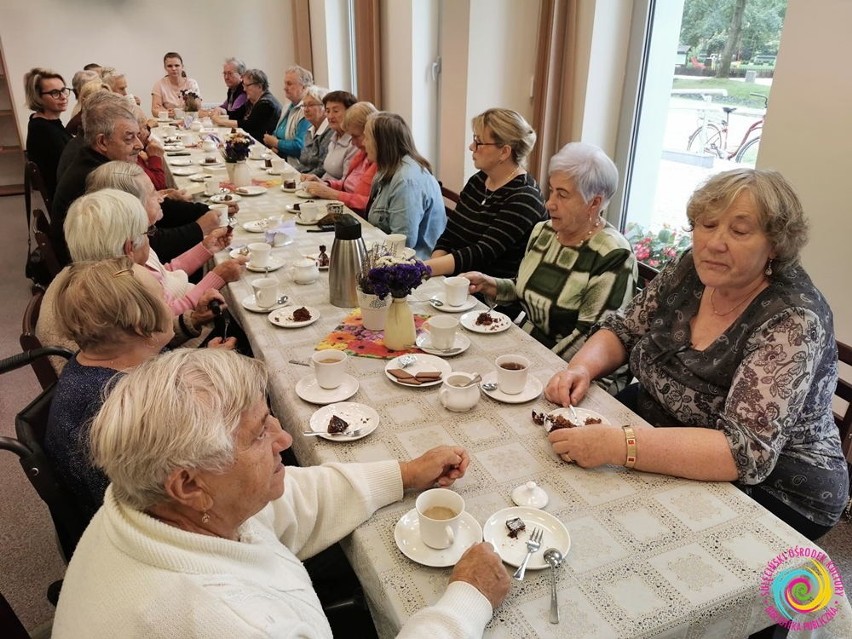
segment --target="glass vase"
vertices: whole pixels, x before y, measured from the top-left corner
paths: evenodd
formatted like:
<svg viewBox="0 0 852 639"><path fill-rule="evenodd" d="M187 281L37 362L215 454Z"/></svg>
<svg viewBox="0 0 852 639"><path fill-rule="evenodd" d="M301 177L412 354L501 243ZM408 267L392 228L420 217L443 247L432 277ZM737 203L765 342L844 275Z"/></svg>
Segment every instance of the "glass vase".
<svg viewBox="0 0 852 639"><path fill-rule="evenodd" d="M363 292L360 288L357 289L358 302L361 309L362 319L362 325L369 330L379 331L385 329L388 310L391 304L391 298L387 297L383 300L376 295Z"/></svg>
<svg viewBox="0 0 852 639"><path fill-rule="evenodd" d="M405 297L398 298L394 297L387 314L384 332L384 346L390 350L404 350L414 346L416 337L415 323L412 311Z"/></svg>

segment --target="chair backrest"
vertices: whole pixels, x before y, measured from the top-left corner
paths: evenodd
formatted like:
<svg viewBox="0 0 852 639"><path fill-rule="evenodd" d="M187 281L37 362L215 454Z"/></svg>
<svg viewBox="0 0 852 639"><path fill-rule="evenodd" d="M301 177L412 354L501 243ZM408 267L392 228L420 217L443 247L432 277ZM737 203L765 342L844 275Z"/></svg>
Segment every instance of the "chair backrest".
<svg viewBox="0 0 852 639"><path fill-rule="evenodd" d="M852 464L852 382L843 379L839 376L835 395L847 404L843 414L835 413L835 422L840 430L841 444L848 463ZM852 367L852 347L837 340L838 355L839 362ZM842 374L843 370L839 370L839 374Z"/></svg>
<svg viewBox="0 0 852 639"><path fill-rule="evenodd" d="M34 224L33 229L33 235L36 241L37 245L40 249L46 266L51 278L56 277L62 268L56 255L49 232L50 227L50 223L44 212L40 209L36 208L32 212Z"/></svg>
<svg viewBox="0 0 852 639"><path fill-rule="evenodd" d="M47 191L43 177L37 164L31 161L27 161L25 165L25 173L24 177L25 191L25 205L28 213L33 210L32 203L32 197L35 191L38 193L43 203L44 208L49 214L52 210L52 203Z"/></svg>
<svg viewBox="0 0 852 639"><path fill-rule="evenodd" d="M0 439L0 448L17 454L24 473L40 497L47 505L51 514L61 550L66 561L70 559L74 549L88 522L88 517L78 505L73 493L62 483L43 449L43 444L48 421L50 406L56 386L51 384L15 416L15 424L17 439L5 437ZM31 364L32 360L52 355L71 356L71 352L61 348L47 347L0 360L0 374Z"/></svg>
<svg viewBox="0 0 852 639"><path fill-rule="evenodd" d="M43 290L37 289L27 306L25 310L22 322L22 330L20 338L20 344L23 351L33 351L43 347L35 332L36 327L44 294ZM31 361L31 366L43 390L55 383L58 379L56 371L47 357L41 357Z"/></svg>
<svg viewBox="0 0 852 639"><path fill-rule="evenodd" d="M447 214L453 213L460 200L460 195L457 193L447 188L440 182L439 183L443 197L446 201L445 206ZM447 204L448 202L452 204Z"/></svg>
<svg viewBox="0 0 852 639"><path fill-rule="evenodd" d="M648 284L651 281L659 274L659 270L643 262L639 261L637 262L638 270L637 292L643 290Z"/></svg>

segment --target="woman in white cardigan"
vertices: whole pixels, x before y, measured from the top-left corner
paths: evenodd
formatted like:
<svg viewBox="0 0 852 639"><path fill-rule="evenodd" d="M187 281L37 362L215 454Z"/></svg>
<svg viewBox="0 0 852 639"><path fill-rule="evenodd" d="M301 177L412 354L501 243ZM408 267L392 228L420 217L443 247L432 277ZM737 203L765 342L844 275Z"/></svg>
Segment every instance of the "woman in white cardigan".
<svg viewBox="0 0 852 639"><path fill-rule="evenodd" d="M263 363L232 352L175 351L144 363L116 384L91 428L92 456L111 481L104 502L77 547L66 574L53 628L54 638L146 637L332 637L331 631L302 561L346 536L377 509L402 497L404 490L450 485L464 474L470 460L464 449L442 445L409 462L388 461L284 468L280 455L293 441L266 407L267 372ZM508 592L508 575L490 544L480 543L468 550L453 570L447 592L437 603L410 617L399 637L480 637L492 613Z"/></svg>

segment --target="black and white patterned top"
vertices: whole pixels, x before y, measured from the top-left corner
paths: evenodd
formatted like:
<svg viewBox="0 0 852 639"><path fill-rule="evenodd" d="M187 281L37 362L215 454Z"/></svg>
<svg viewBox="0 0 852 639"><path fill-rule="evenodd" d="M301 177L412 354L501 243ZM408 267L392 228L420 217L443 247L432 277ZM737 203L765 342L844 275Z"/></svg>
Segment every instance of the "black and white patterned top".
<svg viewBox="0 0 852 639"><path fill-rule="evenodd" d="M710 427L725 432L739 473L739 482L749 488L756 485L817 524L830 526L837 522L848 497L848 475L837 428L832 417L831 403L837 380L837 354L830 307L800 265L772 275L769 286L758 295L727 330L703 351L692 349L690 319L696 315L704 289L689 251L678 261L673 261L620 313L604 320L600 325L616 333L630 354L630 368L641 384L638 413L653 425Z"/></svg>

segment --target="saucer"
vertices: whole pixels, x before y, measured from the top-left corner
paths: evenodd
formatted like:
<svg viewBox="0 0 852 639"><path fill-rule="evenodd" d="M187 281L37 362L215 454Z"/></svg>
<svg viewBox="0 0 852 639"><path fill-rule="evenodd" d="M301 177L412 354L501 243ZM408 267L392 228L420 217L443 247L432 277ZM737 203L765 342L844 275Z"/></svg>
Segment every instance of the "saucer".
<svg viewBox="0 0 852 639"><path fill-rule="evenodd" d="M164 151L169 152L177 152L185 150L186 146L183 144L164 144L163 147Z"/></svg>
<svg viewBox="0 0 852 639"><path fill-rule="evenodd" d="M256 233L265 233L268 229L271 223L269 218L261 218L263 219L246 222L242 224L243 229L249 232Z"/></svg>
<svg viewBox="0 0 852 639"><path fill-rule="evenodd" d="M238 195L227 193L220 193L210 197L210 202L217 204L228 204L237 202L243 199Z"/></svg>
<svg viewBox="0 0 852 639"><path fill-rule="evenodd" d="M504 562L514 567L519 567L527 553L526 541L531 535L533 528L540 528L543 532L541 548L557 548L566 558L571 545L570 534L562 522L550 513L539 509L527 507L511 507L496 511L483 525L483 538L494 546L495 550ZM526 527L516 538L509 537L505 521L517 517L523 521ZM533 553L527 565L527 569L542 569L549 566L543 559L543 553Z"/></svg>
<svg viewBox="0 0 852 639"><path fill-rule="evenodd" d="M241 303L244 308L250 311L260 313L267 313L284 307L290 304L288 300L281 304L277 304L267 308L258 306L254 294L251 294L242 299Z"/></svg>
<svg viewBox="0 0 852 639"><path fill-rule="evenodd" d="M433 295L428 301L431 306L442 312L454 313L466 311L474 307L478 300L472 296L468 296L464 303L458 306L451 306L446 303L444 293L443 292ZM433 298L442 303L440 305L433 303Z"/></svg>
<svg viewBox="0 0 852 639"><path fill-rule="evenodd" d="M250 185L248 186L243 186L235 188L235 192L241 195L246 196L255 196L263 194L267 191L266 187L255 185Z"/></svg>
<svg viewBox="0 0 852 639"><path fill-rule="evenodd" d="M518 394L507 394L498 389L491 391L482 389L482 392L499 402L513 404L528 402L539 397L543 389L543 383L532 375L528 375L527 383L523 391ZM482 383L497 382L497 373L494 371L483 376Z"/></svg>
<svg viewBox="0 0 852 639"><path fill-rule="evenodd" d="M493 310L489 313L494 321L489 325L480 325L476 323L478 317L486 311L473 311L465 314L460 317L460 323L464 328L473 332L485 334L490 334L502 332L509 329L512 325L511 319L508 316Z"/></svg>
<svg viewBox="0 0 852 639"><path fill-rule="evenodd" d="M170 169L172 174L178 176L186 176L193 175L197 173L197 168L190 166L176 166Z"/></svg>
<svg viewBox="0 0 852 639"><path fill-rule="evenodd" d="M294 193L297 197L305 199L312 199L316 196L311 195L310 193L303 189L297 189Z"/></svg>
<svg viewBox="0 0 852 639"><path fill-rule="evenodd" d="M394 529L394 539L401 552L411 560L429 567L445 567L454 566L459 560L464 552L472 545L482 540L482 528L473 516L466 510L460 517L456 540L450 547L442 550L434 549L424 544L420 538L419 527L419 520L416 509L412 509L400 518Z"/></svg>
<svg viewBox="0 0 852 639"><path fill-rule="evenodd" d="M268 316L268 320L274 325L285 328L298 328L310 325L317 321L320 317L320 311L314 308L306 306L297 306L293 305L281 310L271 312ZM305 308L311 315L310 319L303 321L295 321L292 316L293 312L300 308Z"/></svg>
<svg viewBox="0 0 852 639"><path fill-rule="evenodd" d="M418 372L429 372L436 371L441 373L441 377L433 381L427 381L418 385L406 384L401 382L395 377L388 372L388 370L402 368L399 362L400 357L396 357L389 361L385 367L385 374L391 381L401 386L409 388L421 388L438 385L442 383L444 378L452 372L452 367L445 361L433 355L410 355L415 358L414 363L403 369L407 372L415 376ZM404 355L403 357L409 357L409 355Z"/></svg>
<svg viewBox="0 0 852 639"><path fill-rule="evenodd" d="M177 158L170 160L169 164L173 166L189 166L193 164L193 160L186 158Z"/></svg>
<svg viewBox="0 0 852 639"><path fill-rule="evenodd" d="M432 348L431 343L431 336L427 333L423 333L418 336L416 340L417 347L427 353L441 357L449 357L457 355L465 351L470 347L471 343L470 339L461 332L457 332L454 337L454 341L449 353L444 351Z"/></svg>
<svg viewBox="0 0 852 639"><path fill-rule="evenodd" d="M264 273L267 271L274 271L282 267L286 262L282 257L270 256L269 261L269 265L263 267L254 265L250 262L245 264L246 268L250 271Z"/></svg>
<svg viewBox="0 0 852 639"><path fill-rule="evenodd" d="M310 403L321 405L344 401L356 393L359 387L359 380L345 373L342 385L335 389L324 389L320 387L314 375L310 375L300 378L295 387L296 394L303 400Z"/></svg>
<svg viewBox="0 0 852 639"><path fill-rule="evenodd" d="M357 440L367 436L375 430L379 424L380 418L377 412L372 407L356 402L337 402L319 409L311 416L309 424L312 432L324 433L318 436L329 441L343 442ZM357 436L343 435L334 436L327 433L328 423L333 414L348 423L350 428L355 429L360 428L360 432ZM331 393L339 389L332 389Z"/></svg>
<svg viewBox="0 0 852 639"><path fill-rule="evenodd" d="M209 179L212 179L213 175L202 173L195 173L189 176L189 180L195 182L203 182Z"/></svg>
<svg viewBox="0 0 852 639"><path fill-rule="evenodd" d="M308 222L309 221L303 221L298 215L295 219L295 223L298 225L307 226L311 226L316 225L319 219Z"/></svg>

